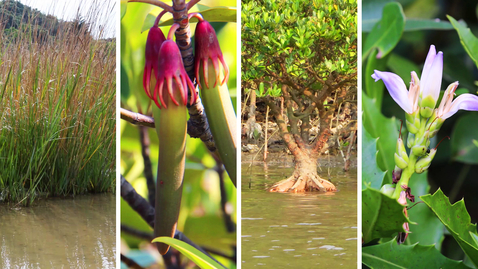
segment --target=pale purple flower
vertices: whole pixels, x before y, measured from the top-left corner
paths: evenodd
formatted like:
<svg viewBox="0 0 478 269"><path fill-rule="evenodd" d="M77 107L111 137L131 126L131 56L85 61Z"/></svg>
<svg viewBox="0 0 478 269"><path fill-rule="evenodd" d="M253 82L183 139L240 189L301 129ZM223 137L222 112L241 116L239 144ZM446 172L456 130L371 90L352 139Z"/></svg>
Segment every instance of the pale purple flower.
<svg viewBox="0 0 478 269"><path fill-rule="evenodd" d="M455 91L458 86L458 82L453 82L455 83L450 84L445 92L441 102L439 106L436 111L436 116L444 120L450 117L455 114L459 110L478 111L478 96L472 94L466 93L459 96L454 100Z"/></svg>
<svg viewBox="0 0 478 269"><path fill-rule="evenodd" d="M394 73L375 70L371 77L377 81L382 79L391 96L400 107L409 114L411 114L418 110L418 96L425 98L430 95L435 102L439 96L441 84L443 68L443 53L441 52L436 53L434 45L431 45L422 72L421 80L419 80L415 72L412 72L412 78L410 87L410 91L407 91L406 85L400 77Z"/></svg>

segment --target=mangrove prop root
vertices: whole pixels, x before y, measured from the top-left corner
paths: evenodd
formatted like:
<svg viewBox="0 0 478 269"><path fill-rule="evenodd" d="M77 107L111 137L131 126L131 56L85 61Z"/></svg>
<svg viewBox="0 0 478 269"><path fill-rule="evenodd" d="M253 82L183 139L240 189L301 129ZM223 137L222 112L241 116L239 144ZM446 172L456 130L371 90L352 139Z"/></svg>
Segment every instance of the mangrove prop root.
<svg viewBox="0 0 478 269"><path fill-rule="evenodd" d="M269 192L302 192L311 191L332 192L337 191L336 187L329 181L321 178L316 175L306 175L304 176L292 176L287 179L281 181L272 186L269 190Z"/></svg>

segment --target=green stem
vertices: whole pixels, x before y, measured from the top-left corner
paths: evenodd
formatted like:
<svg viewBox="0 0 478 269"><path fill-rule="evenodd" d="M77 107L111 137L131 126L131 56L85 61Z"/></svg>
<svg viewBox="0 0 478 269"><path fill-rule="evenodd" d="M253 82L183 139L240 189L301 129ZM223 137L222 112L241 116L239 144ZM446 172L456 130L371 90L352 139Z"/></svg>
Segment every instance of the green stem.
<svg viewBox="0 0 478 269"><path fill-rule="evenodd" d="M160 110L157 106L153 106L153 112L155 120L155 125L159 140L159 146L158 169L156 186L155 221L155 226L154 233L155 237L163 236L174 237L180 210L182 187L185 165L186 134L187 118L187 107L182 105L178 106L173 104L169 97L166 97L168 107ZM169 245L162 243L157 243L158 250L163 255L167 253Z"/></svg>
<svg viewBox="0 0 478 269"><path fill-rule="evenodd" d="M417 161L417 156L413 155L415 154L410 154L409 159L408 165L402 172L401 177L399 181L396 186L395 190L392 196L392 198L397 199L400 197L400 194L402 190L403 190L401 186L404 185L408 186L409 181L411 177L415 172L415 165Z"/></svg>
<svg viewBox="0 0 478 269"><path fill-rule="evenodd" d="M206 112L206 114L213 137L221 159L224 164L230 178L236 187L236 117L228 90L227 83L221 86L219 80L215 88L214 86L216 79L215 71L211 59L208 62L208 84L210 88L206 87L204 78L200 78L201 84L201 96ZM203 66L201 64L199 74L203 74L202 70Z"/></svg>

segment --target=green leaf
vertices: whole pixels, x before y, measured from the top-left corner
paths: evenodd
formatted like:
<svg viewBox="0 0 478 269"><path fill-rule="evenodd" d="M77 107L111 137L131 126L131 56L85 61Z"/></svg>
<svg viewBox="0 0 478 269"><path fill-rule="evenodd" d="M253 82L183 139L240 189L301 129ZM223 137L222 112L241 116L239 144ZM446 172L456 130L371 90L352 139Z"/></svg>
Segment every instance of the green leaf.
<svg viewBox="0 0 478 269"><path fill-rule="evenodd" d="M471 219L469 214L466 209L463 199L451 205L448 198L443 193L440 188L432 195L429 194L421 197L422 201L424 201L445 226L475 266L478 266L478 246L471 234L476 234L476 224L471 224Z"/></svg>
<svg viewBox="0 0 478 269"><path fill-rule="evenodd" d="M126 13L128 0L121 0L121 6L120 15L120 19L121 21Z"/></svg>
<svg viewBox="0 0 478 269"><path fill-rule="evenodd" d="M448 15L447 16L453 26L456 30L460 38L461 43L470 57L471 57L477 67L478 67L478 38L475 37L472 33L470 29L463 24L459 23L452 17Z"/></svg>
<svg viewBox="0 0 478 269"><path fill-rule="evenodd" d="M378 268L383 269L394 268L392 269L401 268L470 268L461 261L454 261L444 256L432 245L398 245L395 239L385 243L377 245L362 248L362 262L371 268Z"/></svg>
<svg viewBox="0 0 478 269"><path fill-rule="evenodd" d="M370 33L367 38L364 45L363 52L363 60L365 60L370 53L374 48L378 48L379 52L377 56L379 58L386 56L396 45L400 39L404 29L405 19L402 8L400 4L395 2L386 4L383 10L382 19L375 25Z"/></svg>
<svg viewBox="0 0 478 269"><path fill-rule="evenodd" d="M419 243L422 245L427 245L436 244L437 249L439 249L444 238L444 226L431 210L423 203L419 203L408 210L409 219L418 224L416 225L410 225L410 232L405 243L410 245L412 244ZM427 180L427 176L428 170L421 174L413 174L410 180L409 185L412 193L415 197L415 204L421 201L419 196L428 194L430 187Z"/></svg>
<svg viewBox="0 0 478 269"><path fill-rule="evenodd" d="M362 191L362 230L363 242L367 243L375 239L385 237L389 237L398 232L404 232L403 223L408 222L408 221L403 212L404 207L398 203L398 201L386 195L375 189L367 188Z"/></svg>
<svg viewBox="0 0 478 269"><path fill-rule="evenodd" d="M210 7L205 5L197 4L189 10L189 13L200 13L204 19L210 22L236 22L236 15L237 7L228 7L222 6ZM156 18L163 9L155 8L148 14L143 24L142 28L142 32L146 31L152 27ZM168 13L161 18L158 26L171 26L174 22L172 16ZM199 20L196 18L191 18L190 23L194 23Z"/></svg>
<svg viewBox="0 0 478 269"><path fill-rule="evenodd" d="M392 183L392 172L395 167L394 154L398 136L398 130L396 118L388 118L383 115L376 104L376 100L371 98L364 94L362 96L362 107L364 111L363 116L363 124L372 137L379 138L377 142L378 156L377 161L378 165L383 171L387 171L387 179L382 184Z"/></svg>
<svg viewBox="0 0 478 269"><path fill-rule="evenodd" d="M474 112L473 113L467 112L467 114L459 118L456 123L451 136L451 155L453 160L469 164L478 164L478 149L472 139L476 139L478 136L478 124L476 124L478 121L478 113Z"/></svg>
<svg viewBox="0 0 478 269"><path fill-rule="evenodd" d="M159 237L152 240L152 242L161 242L169 245L177 250L187 257L192 261L198 266L203 269L216 268L225 268L219 264L203 253L197 249L186 243L177 239L168 237Z"/></svg>
<svg viewBox="0 0 478 269"><path fill-rule="evenodd" d="M377 154L376 143L378 139L373 138L362 125L363 132L362 147L362 189L365 189L367 185L368 185L375 189L380 189L382 185L385 174L385 172L381 171L377 165Z"/></svg>
<svg viewBox="0 0 478 269"><path fill-rule="evenodd" d="M406 18L405 26L404 28L404 32L416 31L429 30L453 30L453 25L446 21L442 21L434 19L412 19ZM380 19L373 19L371 20L363 21L362 26L362 32L366 33L371 31L373 27Z"/></svg>
<svg viewBox="0 0 478 269"><path fill-rule="evenodd" d="M473 139L473 143L478 147L478 140Z"/></svg>
<svg viewBox="0 0 478 269"><path fill-rule="evenodd" d="M373 72L374 74L374 70L384 71L386 67L387 63L389 57L387 56L383 58L379 59L376 57L379 51L374 50L368 58L365 71L364 77L365 85L365 89L368 96L376 100L375 104L379 107L381 107L383 97L384 89L385 88L384 83L379 81L377 83L372 77Z"/></svg>

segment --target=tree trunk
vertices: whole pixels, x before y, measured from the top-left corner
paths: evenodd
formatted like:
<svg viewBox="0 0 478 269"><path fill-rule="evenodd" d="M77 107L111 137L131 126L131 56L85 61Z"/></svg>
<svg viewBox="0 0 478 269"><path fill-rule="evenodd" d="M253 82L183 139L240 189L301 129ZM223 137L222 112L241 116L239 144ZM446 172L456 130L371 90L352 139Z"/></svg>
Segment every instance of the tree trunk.
<svg viewBox="0 0 478 269"><path fill-rule="evenodd" d="M316 191L331 192L337 190L335 186L330 182L320 177L317 172L317 164L318 154L308 154L302 150L299 150L296 156L294 153L294 158L295 168L292 176L273 185L269 190L271 192L297 192Z"/></svg>

